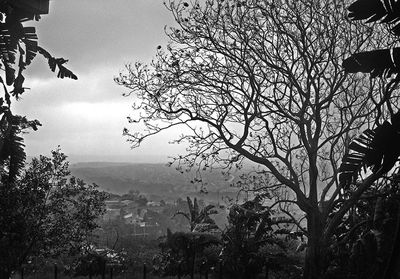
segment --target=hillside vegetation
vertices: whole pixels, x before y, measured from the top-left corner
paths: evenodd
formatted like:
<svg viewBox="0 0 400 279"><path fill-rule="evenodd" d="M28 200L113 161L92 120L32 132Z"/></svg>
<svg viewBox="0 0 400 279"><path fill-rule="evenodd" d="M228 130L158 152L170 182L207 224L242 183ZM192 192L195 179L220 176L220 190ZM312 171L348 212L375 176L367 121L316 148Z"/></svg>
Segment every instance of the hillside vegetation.
<svg viewBox="0 0 400 279"><path fill-rule="evenodd" d="M73 175L91 183L92 182L98 184L102 189L115 194L123 194L129 192L129 190L136 190L147 195L154 196L158 196L162 198L168 198L185 197L189 194L199 195L201 185L191 183L194 177L194 173L180 173L175 168L160 164L124 163L94 162L78 163L71 165L71 171ZM228 196L233 197L238 189L230 187L232 180L236 178L232 176L227 179L222 176L220 172L216 171L214 172L207 172L203 174L203 181L207 183L207 200L217 200L224 196Z"/></svg>

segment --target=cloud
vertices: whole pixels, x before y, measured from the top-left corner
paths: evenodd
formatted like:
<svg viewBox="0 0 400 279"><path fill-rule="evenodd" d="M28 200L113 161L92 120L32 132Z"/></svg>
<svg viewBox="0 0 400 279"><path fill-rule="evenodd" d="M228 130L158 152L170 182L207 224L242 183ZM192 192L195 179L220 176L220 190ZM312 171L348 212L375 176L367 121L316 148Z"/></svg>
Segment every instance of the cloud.
<svg viewBox="0 0 400 279"><path fill-rule="evenodd" d="M29 88L21 97L21 101L16 104L18 109L22 113L30 113L39 109L45 109L49 106L55 106L66 103L87 102L97 103L100 102L117 102L123 99L122 94L126 89L116 84L113 79L114 75L111 69L102 67L104 68L96 68L95 71L81 75L78 80L63 79L59 79L55 77L50 78L36 77L27 79L24 85Z"/></svg>
<svg viewBox="0 0 400 279"><path fill-rule="evenodd" d="M166 43L166 37L163 30L164 26L172 24L172 17L163 5L161 0L60 0L51 2L50 14L43 17L37 24L40 45L48 50L55 56L69 59L67 66L78 75L78 80L59 79L48 68L46 60L38 56L27 70L25 85L31 89L22 95L22 100L13 104L16 113L41 121L43 125L40 129L25 136L28 155L44 154L60 145L65 153L76 157L97 158L104 161L111 156L121 158L132 158L143 162L146 157L160 156L167 162L166 156L184 152L184 148L180 146L168 145L168 141L176 137L178 131L170 131L149 139L138 149L131 151L130 146L122 136L122 128L127 125L126 116L130 115L132 98L125 98L120 95L127 90L115 84L113 78L123 69L125 64L138 60L149 62L155 53L157 45Z"/></svg>
<svg viewBox="0 0 400 279"><path fill-rule="evenodd" d="M37 24L39 39L40 43L55 56L61 56L70 60L69 67L79 75L93 71L96 66L111 67L122 66L128 62L139 59L149 60L155 53L156 46L167 41L163 28L173 22L172 17L163 5L160 0L60 0L51 2L49 15L43 17ZM32 67L35 73L42 73L44 68L36 64Z"/></svg>
<svg viewBox="0 0 400 279"><path fill-rule="evenodd" d="M43 125L38 131L30 133L24 136L27 148L27 153L31 156L36 156L39 154L45 154L59 145L66 154L71 155L75 158L98 158L95 160L109 160L113 157L112 161L158 161L167 162L167 157L178 154L184 153L185 145L171 145L167 143L176 138L181 132L174 130L167 131L146 140L140 148L132 150L126 138L122 136L122 128L128 125L126 116L132 113L130 106L125 102L121 101L119 102L101 102L93 103L81 102L60 104L55 106L50 106L45 110L39 110L36 116L41 121Z"/></svg>

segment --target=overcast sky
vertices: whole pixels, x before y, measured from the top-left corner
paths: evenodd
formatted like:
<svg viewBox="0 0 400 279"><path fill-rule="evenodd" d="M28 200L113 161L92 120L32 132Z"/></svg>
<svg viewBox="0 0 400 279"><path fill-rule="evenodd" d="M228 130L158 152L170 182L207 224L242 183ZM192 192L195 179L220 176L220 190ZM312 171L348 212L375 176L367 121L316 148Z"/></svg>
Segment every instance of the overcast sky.
<svg viewBox="0 0 400 279"><path fill-rule="evenodd" d="M72 161L100 161L167 162L167 156L179 153L183 147L167 144L168 140L173 138L175 132L165 133L144 143L139 149L131 150L129 145L122 136L122 128L127 125L126 117L130 114L132 99L121 96L125 89L115 84L113 79L123 69L125 64L139 60L149 62L156 52L156 47L167 42L163 26L173 24L173 19L161 0L50 0L50 14L46 15L36 24L39 38L39 44L56 57L63 57L69 59L67 66L78 76L78 81L57 79L55 74L50 71L45 60L38 55L27 72L25 86L30 88L14 106L16 113L27 115L29 119L39 119L43 125L40 129L25 136L26 149L29 156L35 156L39 154L47 154L59 145Z"/></svg>

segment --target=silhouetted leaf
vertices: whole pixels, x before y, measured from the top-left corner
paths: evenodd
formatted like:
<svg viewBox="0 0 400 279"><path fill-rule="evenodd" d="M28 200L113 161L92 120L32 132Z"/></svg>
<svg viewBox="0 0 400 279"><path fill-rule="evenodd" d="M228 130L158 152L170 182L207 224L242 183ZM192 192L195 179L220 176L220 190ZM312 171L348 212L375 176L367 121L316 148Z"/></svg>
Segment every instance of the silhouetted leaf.
<svg viewBox="0 0 400 279"><path fill-rule="evenodd" d="M388 23L393 25L392 31L397 35L400 35L400 2L395 0L383 0L385 1L377 0L357 0L350 5L348 9L350 13L349 14L350 19L355 20L367 20L367 22L371 22L380 21L384 23Z"/></svg>
<svg viewBox="0 0 400 279"><path fill-rule="evenodd" d="M76 75L71 71L64 66L62 65L69 61L63 58L56 58L51 56L50 53L41 47L38 47L38 52L44 56L48 61L49 66L51 70L51 71L55 72L56 71L56 67L58 67L59 71L57 75L58 78L63 78L65 77L70 78L76 80L78 79Z"/></svg>
<svg viewBox="0 0 400 279"><path fill-rule="evenodd" d="M399 67L400 63L400 48L395 48L391 49L384 49L362 52L354 54L348 58L344 60L343 65L346 72L353 73L359 72L366 73L370 73L372 78L378 76L383 76L388 77L394 74L399 73L400 69Z"/></svg>
<svg viewBox="0 0 400 279"><path fill-rule="evenodd" d="M344 156L339 171L339 180L342 185L354 182L358 175L362 167L370 167L374 173L380 171L383 173L390 171L393 167L400 155L400 149L399 145L400 139L400 131L398 123L398 119L400 116L400 111L392 117L392 124L387 121L372 130L369 129L365 131L349 145L349 153Z"/></svg>

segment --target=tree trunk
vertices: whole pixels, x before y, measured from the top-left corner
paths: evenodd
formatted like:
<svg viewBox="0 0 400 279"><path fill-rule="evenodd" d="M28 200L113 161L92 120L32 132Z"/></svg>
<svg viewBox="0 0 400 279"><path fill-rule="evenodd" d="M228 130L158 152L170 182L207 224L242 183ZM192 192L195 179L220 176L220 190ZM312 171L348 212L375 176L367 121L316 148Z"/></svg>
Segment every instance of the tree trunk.
<svg viewBox="0 0 400 279"><path fill-rule="evenodd" d="M326 261L325 246L322 235L324 226L323 225L319 211L316 213L309 214L309 218L307 218L307 228L309 233L307 250L306 251L305 264L304 268L303 279L319 279L323 278L323 273L326 266Z"/></svg>

